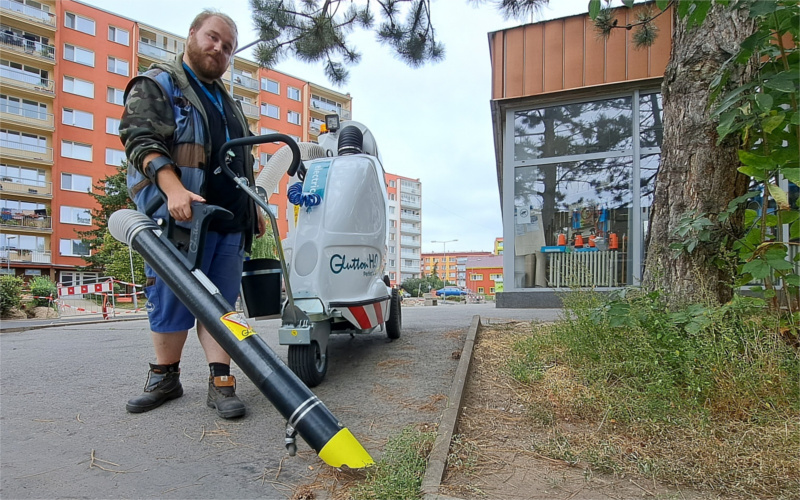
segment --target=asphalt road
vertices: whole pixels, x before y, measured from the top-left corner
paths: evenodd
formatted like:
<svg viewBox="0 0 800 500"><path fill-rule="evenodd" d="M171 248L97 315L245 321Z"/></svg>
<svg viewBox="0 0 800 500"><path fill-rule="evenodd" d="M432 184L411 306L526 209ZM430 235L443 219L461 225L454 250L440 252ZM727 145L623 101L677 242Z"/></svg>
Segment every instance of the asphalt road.
<svg viewBox="0 0 800 500"><path fill-rule="evenodd" d="M298 456L288 457L283 446L285 420L235 365L232 369L238 380L238 393L248 406L248 416L231 422L220 418L205 404L208 370L196 336L190 335L181 366L185 395L147 414L128 414L124 407L128 398L141 392L152 352L146 319L36 329L0 334L0 497L5 498L290 498L294 486L309 482L320 469L327 467L298 436ZM348 335L333 336L330 343L330 365L326 380L313 391L377 460L387 439L409 425L439 422L458 361L452 354L460 350L473 315L486 319L555 320L558 310L496 309L493 304L446 305L404 308L402 338L390 343L383 332L352 338ZM287 349L277 344L278 320L251 322L255 330L285 361Z"/></svg>

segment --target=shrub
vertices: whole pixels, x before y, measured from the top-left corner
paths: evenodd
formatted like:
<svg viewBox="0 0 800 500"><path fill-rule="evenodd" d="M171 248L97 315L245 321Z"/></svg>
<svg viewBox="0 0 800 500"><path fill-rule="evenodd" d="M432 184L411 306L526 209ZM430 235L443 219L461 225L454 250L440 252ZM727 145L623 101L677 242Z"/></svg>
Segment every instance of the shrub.
<svg viewBox="0 0 800 500"><path fill-rule="evenodd" d="M36 276L30 282L31 295L32 293L34 299L33 303L34 307L45 307L52 304L52 299L57 296L57 286L48 276Z"/></svg>
<svg viewBox="0 0 800 500"><path fill-rule="evenodd" d="M21 301L21 291L23 283L23 279L13 276L5 275L0 278L0 314L4 316L13 308L19 308Z"/></svg>

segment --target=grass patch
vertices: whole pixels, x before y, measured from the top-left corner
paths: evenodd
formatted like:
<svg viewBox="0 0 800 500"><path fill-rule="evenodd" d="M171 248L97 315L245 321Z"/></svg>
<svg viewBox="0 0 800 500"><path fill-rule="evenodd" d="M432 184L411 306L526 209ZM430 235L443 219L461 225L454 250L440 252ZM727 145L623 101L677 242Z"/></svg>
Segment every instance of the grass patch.
<svg viewBox="0 0 800 500"><path fill-rule="evenodd" d="M435 439L435 432L424 432L408 426L397 435L390 438L384 450L383 456L371 467L367 471L365 480L350 490L352 498L363 499L385 500L417 499L421 497L421 483L427 464L427 460Z"/></svg>
<svg viewBox="0 0 800 500"><path fill-rule="evenodd" d="M565 297L565 317L555 324L534 326L532 333L518 340L506 368L509 376L531 388L528 404L532 423L548 429L549 437L538 446L537 452L573 463L584 461L600 472L633 473L669 483L683 484L728 493L767 497L788 497L800 490L800 359L797 351L778 336L777 321L772 322L758 302L740 297L718 308L694 306L678 312L668 311L657 294L634 294L611 302L592 292L574 292Z"/></svg>

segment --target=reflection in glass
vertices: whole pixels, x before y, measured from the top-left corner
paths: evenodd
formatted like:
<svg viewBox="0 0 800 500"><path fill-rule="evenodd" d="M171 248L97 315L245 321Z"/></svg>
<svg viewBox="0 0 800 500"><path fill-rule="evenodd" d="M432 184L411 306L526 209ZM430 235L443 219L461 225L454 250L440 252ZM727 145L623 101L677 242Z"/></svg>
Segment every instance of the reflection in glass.
<svg viewBox="0 0 800 500"><path fill-rule="evenodd" d="M660 148L663 140L662 101L660 93L642 94L639 100L640 132L640 147L645 148L656 147Z"/></svg>
<svg viewBox="0 0 800 500"><path fill-rule="evenodd" d="M514 190L515 218L515 287L622 286L630 283L629 272L630 266L627 244L632 212L632 157L622 157L560 163L516 168Z"/></svg>
<svg viewBox="0 0 800 500"><path fill-rule="evenodd" d="M631 97L622 97L613 99L521 111L514 113L515 161L613 151L624 151L632 148L632 110Z"/></svg>

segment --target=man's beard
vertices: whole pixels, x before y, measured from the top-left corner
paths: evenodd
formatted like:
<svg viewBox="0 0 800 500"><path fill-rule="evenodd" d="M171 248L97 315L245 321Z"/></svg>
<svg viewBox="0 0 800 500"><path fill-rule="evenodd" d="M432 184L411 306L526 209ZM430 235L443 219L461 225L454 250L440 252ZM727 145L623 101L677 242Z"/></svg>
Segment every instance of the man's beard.
<svg viewBox="0 0 800 500"><path fill-rule="evenodd" d="M199 78L203 80L212 81L221 77L225 72L227 68L220 60L224 58L221 54L205 53L198 47L194 37L190 37L187 47L187 55L192 65L193 69Z"/></svg>

